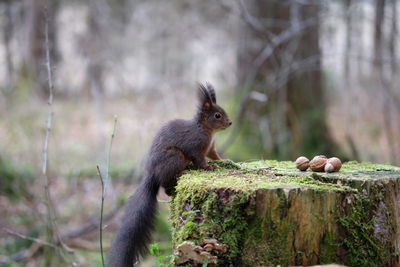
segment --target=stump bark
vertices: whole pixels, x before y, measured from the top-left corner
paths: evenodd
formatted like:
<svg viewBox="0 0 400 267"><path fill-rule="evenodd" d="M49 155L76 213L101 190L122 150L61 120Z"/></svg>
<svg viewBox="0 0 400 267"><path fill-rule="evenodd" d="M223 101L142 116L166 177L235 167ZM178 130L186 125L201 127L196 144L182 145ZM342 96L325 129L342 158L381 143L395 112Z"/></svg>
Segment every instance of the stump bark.
<svg viewBox="0 0 400 267"><path fill-rule="evenodd" d="M257 162L234 164L220 162L221 168L213 172L191 171L179 179L176 193L171 203L171 216L173 227L173 241L177 256L177 265L195 266L203 264L223 266L272 266L309 265L334 263L352 266L400 266L400 168L393 166L351 162L344 164L339 173L314 173L310 171L302 172L296 169L293 162L257 161ZM222 246L228 248L224 250L216 249Z"/></svg>

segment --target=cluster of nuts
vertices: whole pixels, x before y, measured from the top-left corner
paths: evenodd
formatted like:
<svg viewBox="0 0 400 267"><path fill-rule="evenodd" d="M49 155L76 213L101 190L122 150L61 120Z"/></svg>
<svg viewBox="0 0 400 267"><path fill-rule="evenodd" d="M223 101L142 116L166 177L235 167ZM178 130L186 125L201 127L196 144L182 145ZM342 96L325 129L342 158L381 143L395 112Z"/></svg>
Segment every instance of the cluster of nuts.
<svg viewBox="0 0 400 267"><path fill-rule="evenodd" d="M317 172L323 172L321 171L330 172L335 172L339 171L342 165L342 163L340 159L336 157L329 158L329 160L326 156L320 155L314 157L311 161L307 158L303 156L297 158L296 162L296 166L299 170L304 171L308 169L309 167L312 171Z"/></svg>

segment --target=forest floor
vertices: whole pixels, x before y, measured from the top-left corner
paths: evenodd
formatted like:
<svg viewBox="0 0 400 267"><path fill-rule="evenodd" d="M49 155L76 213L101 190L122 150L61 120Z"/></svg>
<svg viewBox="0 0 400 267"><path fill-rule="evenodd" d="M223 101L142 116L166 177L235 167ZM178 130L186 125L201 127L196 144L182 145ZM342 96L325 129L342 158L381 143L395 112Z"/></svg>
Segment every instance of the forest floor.
<svg viewBox="0 0 400 267"><path fill-rule="evenodd" d="M106 169L107 156L114 122L114 115L118 116L110 159L110 173L113 186L107 189L105 204L105 215L114 210L122 200L126 200L134 190L142 171L142 162L154 132L164 120L177 116L174 109L160 111L158 106L153 106L136 99L122 99L107 101L107 105L97 106L95 102L83 99L76 101L65 99L54 102L54 114L49 146L49 173L52 180L50 188L58 216L57 223L61 236L80 228L86 223L99 219L101 195L101 186L96 166ZM11 200L4 192L0 190L0 229L6 228L30 236L44 238L44 232L46 208L44 204L44 178L41 173L45 127L48 111L46 103L38 99L32 99L24 103L15 103L9 102L0 107L0 155L19 171L33 174L34 180L28 186L33 198L22 196ZM83 266L99 266L100 262L98 228L77 238L71 245L75 249L76 260ZM161 253L171 253L170 234L167 203L160 203L161 209L154 241L160 243ZM25 248L26 243L20 244L19 238L0 230L0 255L9 255ZM109 245L123 213L121 208L111 221L105 223L104 238L105 250ZM23 266L36 266L42 260L39 256L26 262ZM149 257L144 266L151 266L155 264L154 257ZM159 197L160 201L167 201L168 197L162 191Z"/></svg>
<svg viewBox="0 0 400 267"><path fill-rule="evenodd" d="M104 170L106 166L108 151L114 124L114 114L118 117L116 132L110 157L110 172L114 187L107 190L105 215L114 209L121 200L126 200L134 190L142 171L142 163L153 136L162 123L174 118L190 118L194 103L189 101L183 106L172 105L168 102L142 98L128 98L108 99L102 104L83 97L78 99L57 99L53 105L54 114L49 146L49 173L53 182L50 188L58 215L57 222L61 235L80 228L84 224L99 217L101 186L96 168L97 164ZM0 228L8 228L23 234L44 238L44 232L46 208L44 204L43 177L41 173L45 127L48 111L46 101L36 98L20 100L6 100L0 104L0 156L8 160L19 169L33 174L35 178L28 191L33 195L33 200L20 195L19 200L11 200L0 191ZM349 139L346 133L350 133L357 147L365 147L365 150L356 151L362 155L373 150L385 153L387 149L380 134L378 125L373 124L373 120L363 123L357 122L351 130L346 129L346 122L336 120L342 117L344 110L332 108L329 114L329 124L333 135L339 144L348 145ZM76 244L70 244L82 248L75 248L76 260L84 266L100 266L100 257L98 239L98 230L93 230L79 237ZM161 254L166 255L171 254L170 231L168 221L168 204L160 202L161 210L154 241L160 243ZM26 243L18 242L19 238L0 231L0 255L6 255L23 249ZM109 246L123 212L119 211L112 221L106 223L105 234L105 248ZM369 128L368 134L375 134L377 142L366 147L364 143L370 141L369 136L359 134L359 138L353 137L362 132ZM22 266L35 266L41 261L41 257L35 257ZM153 266L155 262L154 257L150 257L144 266ZM159 199L168 200L167 196L161 193Z"/></svg>

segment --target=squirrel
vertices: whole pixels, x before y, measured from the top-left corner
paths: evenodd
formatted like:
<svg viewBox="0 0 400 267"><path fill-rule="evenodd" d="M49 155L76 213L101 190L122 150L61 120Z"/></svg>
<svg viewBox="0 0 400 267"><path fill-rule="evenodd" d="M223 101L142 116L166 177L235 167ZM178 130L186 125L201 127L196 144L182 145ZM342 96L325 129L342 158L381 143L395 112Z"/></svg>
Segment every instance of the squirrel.
<svg viewBox="0 0 400 267"><path fill-rule="evenodd" d="M213 170L218 167L213 164L207 164L206 157L216 161L222 159L216 151L214 137L215 132L228 128L232 123L225 111L216 102L215 88L207 82L206 86L199 84L198 95L199 105L195 116L190 120L183 120L179 119L170 121L160 129L153 140L148 156L142 181L135 192L130 198L126 205L125 216L110 249L108 263L108 267L130 267L139 260L139 256L145 255L148 250L147 246L150 241L154 225L155 215L157 207L157 194L161 185L164 189L167 195L171 196L174 192L178 177L183 174L187 163L191 162L198 168L206 170Z"/></svg>

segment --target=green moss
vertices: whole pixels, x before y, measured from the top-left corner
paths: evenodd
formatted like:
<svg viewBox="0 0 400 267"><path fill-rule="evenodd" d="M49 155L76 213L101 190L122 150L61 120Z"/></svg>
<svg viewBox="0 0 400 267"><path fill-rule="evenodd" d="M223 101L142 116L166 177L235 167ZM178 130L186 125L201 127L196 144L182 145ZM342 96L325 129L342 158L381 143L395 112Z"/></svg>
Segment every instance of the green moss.
<svg viewBox="0 0 400 267"><path fill-rule="evenodd" d="M199 245L204 238L215 238L229 247L227 254L219 255L220 260L224 262L237 262L241 253L245 239L243 235L249 227L249 214L246 214L247 210L251 210L250 196L259 189L278 188L280 202L276 208L276 212L281 212L287 204L284 188L305 187L323 191L336 190L349 190L349 188L332 184L328 184L315 180L294 168L293 162L259 161L244 164L240 164L240 170L234 165L234 169L221 168L211 172L199 170L193 170L180 178L176 190L178 194L174 197L170 207L174 230L173 239L175 246L188 239ZM289 232L293 230L294 225L290 223L272 223L272 219L262 222L261 228L265 229L261 236L269 242L263 244L269 246L262 258L276 264L282 264L289 255L294 253L287 245L287 237ZM221 162L215 162L221 166L232 167L232 165L221 165ZM246 242L250 242L248 237ZM286 175L282 174L285 170ZM255 228L251 225L250 229Z"/></svg>
<svg viewBox="0 0 400 267"><path fill-rule="evenodd" d="M264 161L260 160L262 161L257 161L242 163L237 164L243 168L268 168L268 169L287 174L294 173L302 173L309 174L313 172L310 170L303 172L297 170L293 161L284 161L268 160ZM345 174L359 172L357 173L368 172L377 172L375 171L384 172L389 171L396 172L400 172L400 167L398 167L386 164L377 164L366 162L349 161L343 164L341 170L335 175L339 173Z"/></svg>
<svg viewBox="0 0 400 267"><path fill-rule="evenodd" d="M383 263L389 262L390 252L390 248L388 248L374 236L374 227L373 212L377 209L376 205L377 201L375 201L368 196L357 195L355 203L351 210L349 215L339 219L339 222L346 232L343 243L348 253L346 254L345 264L352 266L379 266Z"/></svg>
<svg viewBox="0 0 400 267"><path fill-rule="evenodd" d="M229 169L222 167L212 172L208 172L201 170L192 170L184 176L180 177L179 182L182 186L186 186L204 190L227 187L238 190L253 192L261 188L275 188L280 187L284 188L301 187L305 187L312 188L318 191L335 190L351 190L350 187L324 182L317 179L313 178L313 172L302 172L296 169L293 162L261 161L231 165L233 163L217 161L220 166L226 166L223 164L228 164L229 168L235 167L233 169ZM236 169L238 165L241 169Z"/></svg>
<svg viewBox="0 0 400 267"><path fill-rule="evenodd" d="M341 169L341 172L349 173L353 173L358 172L358 173L363 172L375 172L377 171L382 172L391 171L400 172L400 167L398 167L386 164L375 164L367 162L363 162L351 161L350 162L346 162Z"/></svg>
<svg viewBox="0 0 400 267"><path fill-rule="evenodd" d="M246 234L246 241L244 245L244 265L249 266L263 266L267 263L271 265L280 265L287 266L291 264L291 260L294 256L294 252L291 245L289 244L290 238L290 233L294 231L296 227L296 225L285 220L279 221L272 220L272 214L268 214L263 218L258 218L250 225L249 230Z"/></svg>
<svg viewBox="0 0 400 267"><path fill-rule="evenodd" d="M214 160L216 161L211 161L208 163L212 164L216 164L220 167L226 169L241 169L241 167L237 164L229 160Z"/></svg>
<svg viewBox="0 0 400 267"><path fill-rule="evenodd" d="M193 188L189 189L183 183L178 186L179 194L173 200L171 204L171 210L173 226L176 229L173 234L173 243L176 245L181 243L185 240L190 240L199 245L206 238L215 238L222 243L228 245L229 249L227 253L220 255L220 262L235 262L239 257L243 239L242 233L247 229L247 218L245 208L248 206L249 196L246 192L240 192L229 189L222 189L215 191L203 191L204 187L197 190Z"/></svg>
<svg viewBox="0 0 400 267"><path fill-rule="evenodd" d="M213 238L229 246L229 251L224 254L217 254L220 264L237 264L259 266L266 263L283 265L302 264L302 261L324 263L343 262L351 266L375 266L383 262L388 263L394 249L385 245L374 236L374 213L380 200L384 198L385 193L383 185L375 182L378 176L400 178L400 168L387 165L351 162L344 164L341 172L328 174L308 171L302 172L296 169L293 162L257 161L233 165L218 161L220 168L212 172L200 170L192 170L180 178L170 207L173 226L173 240L175 247L184 241L192 241L199 246L204 238ZM303 239L305 243L317 241L312 250L304 253L293 244L294 237ZM309 221L319 229L318 235L321 239L315 239L306 228ZM302 234L297 223L300 216L302 220ZM265 199L258 201L258 191ZM316 211L307 209L309 204L314 206ZM368 191L368 197L364 196L364 191ZM305 232L309 236L300 236ZM311 251L319 251L316 255ZM261 210L265 214L258 214Z"/></svg>
<svg viewBox="0 0 400 267"><path fill-rule="evenodd" d="M322 238L321 249L319 258L319 262L322 264L327 264L335 262L337 259L337 251L339 246L336 233L333 231L329 231L325 232Z"/></svg>

